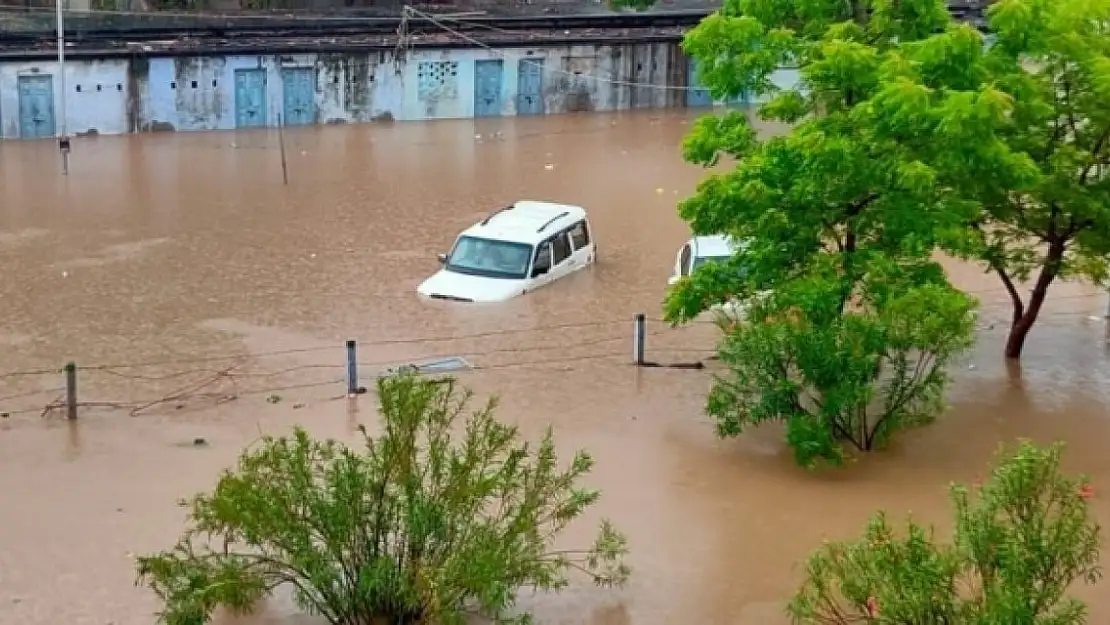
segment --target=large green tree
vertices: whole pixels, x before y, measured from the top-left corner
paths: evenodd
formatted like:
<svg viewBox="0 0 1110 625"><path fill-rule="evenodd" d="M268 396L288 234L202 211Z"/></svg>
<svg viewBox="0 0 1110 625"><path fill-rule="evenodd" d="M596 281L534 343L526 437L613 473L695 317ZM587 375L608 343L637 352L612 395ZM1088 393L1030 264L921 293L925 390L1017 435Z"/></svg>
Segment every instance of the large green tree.
<svg viewBox="0 0 1110 625"><path fill-rule="evenodd" d="M463 624L470 612L481 612L501 622L526 622L528 614L510 614L520 588L551 590L566 586L569 572L582 571L598 584L622 583L629 572L621 560L626 551L624 538L604 521L595 544L579 551L553 542L560 531L598 500L599 493L580 484L593 462L583 451L569 456L566 467L560 467L550 432L535 445L520 440L517 429L493 419L493 403L469 412L470 394L457 388L454 381L403 375L378 382L383 431L352 448L332 440L315 440L300 428L289 437L269 437L243 453L236 468L222 474L214 490L185 501L190 525L174 548L138 559L139 578L165 602L159 620L170 625L203 625L219 607L242 613L278 588L288 588L299 605L335 625L413 625L425 623Z"/></svg>
<svg viewBox="0 0 1110 625"><path fill-rule="evenodd" d="M1010 332L1003 351L1007 358L1018 359L1056 279L1085 279L1106 287L1110 252L1110 185L1104 174L1110 158L1110 0L998 0L987 9L987 26L995 45L988 47L968 29L954 29L941 3L928 0L804 0L796 3L773 0L733 0L687 35L683 46L699 63L700 76L717 98L774 93L770 74L783 64L806 67L822 58L814 52L831 39L862 54L878 53L881 58L880 87L872 91L848 90L839 105L877 107L875 132L912 150L948 192L947 207L964 218L963 227L941 242L946 250L962 258L976 260L998 276L1012 303ZM739 124L709 117L696 128L699 157L718 149L739 154L747 139ZM766 117L788 121L830 112L826 102L788 92L761 111ZM841 64L828 70L842 73L852 66ZM1031 290L1023 294L1023 282L1032 282Z"/></svg>
<svg viewBox="0 0 1110 625"><path fill-rule="evenodd" d="M892 624L980 624L1079 625L1087 621L1085 604L1068 596L1069 587L1076 582L1092 583L1099 579L1100 527L1090 513L1088 500L1094 492L1084 478L1064 475L1060 468L1061 447L1039 448L1024 442L1001 457L985 484L951 487L956 534L950 544L935 543L931 529L909 521L905 533L896 533L881 512L870 522L861 540L827 543L807 561L805 581L788 608L795 623L807 625Z"/></svg>
<svg viewBox="0 0 1110 625"><path fill-rule="evenodd" d="M998 0L988 10L988 29L995 41L993 46L962 47L957 53L961 64L946 63L942 73L931 74L921 69L922 62L951 52L939 46L905 46L899 64L890 68L892 83L881 104L888 119L899 122L899 141L916 148L957 198L969 202L975 210L963 235L953 240L948 248L960 255L978 260L999 277L1012 302L1012 319L1004 356L1017 359L1056 279L1081 278L1105 285L1110 244L1110 183L1105 174L1110 161L1110 0ZM962 103L989 98L995 110L990 115L958 114ZM1031 279L1032 291L1023 296L1018 284Z"/></svg>
<svg viewBox="0 0 1110 625"><path fill-rule="evenodd" d="M727 234L746 244L728 266L706 266L676 285L666 304L667 317L676 323L688 320L715 304L739 298L748 306L747 322L731 326L720 350L730 372L719 377L708 401L708 412L717 419L719 434L731 436L765 420L785 421L788 440L800 463L843 460L845 446L869 451L899 429L928 422L940 411L947 362L969 344L973 326L972 301L951 287L930 254L972 214L965 205L951 202L932 168L884 127L884 111L867 104L887 87L888 66L898 48L945 28L954 43L974 39L976 33L952 25L941 2L780 2L776 0L732 0L688 34L683 47L698 60L702 79L718 98L744 93L770 95L759 115L794 125L786 135L760 141L742 111L701 118L685 142L687 159L710 167L725 156L736 163L724 173L711 175L679 209L696 234ZM801 88L776 93L771 74L787 62L800 67Z"/></svg>

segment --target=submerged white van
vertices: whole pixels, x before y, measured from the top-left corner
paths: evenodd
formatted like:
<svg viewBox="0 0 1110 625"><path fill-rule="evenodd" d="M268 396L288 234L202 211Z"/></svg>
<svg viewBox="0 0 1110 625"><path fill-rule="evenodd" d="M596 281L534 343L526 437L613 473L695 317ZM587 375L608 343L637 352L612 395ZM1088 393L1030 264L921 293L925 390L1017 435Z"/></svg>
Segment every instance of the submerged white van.
<svg viewBox="0 0 1110 625"><path fill-rule="evenodd" d="M688 240L677 253L673 272L668 281L668 285L674 285L682 278L691 275L698 267L710 263L726 263L739 251L744 248L744 243L739 243L724 235L709 235L705 236L696 236ZM742 319L748 307L736 299L726 303L713 305L708 312L723 313Z"/></svg>
<svg viewBox="0 0 1110 625"><path fill-rule="evenodd" d="M577 206L537 201L522 200L499 210L462 232L457 238L450 252L438 255L443 268L419 285L417 292L424 297L465 302L499 302L527 293L595 262L595 247L585 209Z"/></svg>
<svg viewBox="0 0 1110 625"><path fill-rule="evenodd" d="M699 267L705 264L714 262L725 263L741 248L725 235L709 235L690 238L677 253L673 273L668 282L669 286L677 283L681 277L688 276Z"/></svg>

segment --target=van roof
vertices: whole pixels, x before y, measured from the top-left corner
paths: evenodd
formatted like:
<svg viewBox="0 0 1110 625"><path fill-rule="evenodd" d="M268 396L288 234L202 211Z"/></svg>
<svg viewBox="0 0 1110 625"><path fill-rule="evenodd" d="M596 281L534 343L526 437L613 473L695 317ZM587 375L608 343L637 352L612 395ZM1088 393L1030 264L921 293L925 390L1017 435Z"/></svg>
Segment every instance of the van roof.
<svg viewBox="0 0 1110 625"><path fill-rule="evenodd" d="M689 242L696 257L715 257L732 256L737 250L738 246L727 235L708 235L693 237Z"/></svg>
<svg viewBox="0 0 1110 625"><path fill-rule="evenodd" d="M472 236L490 239L533 244L537 244L553 234L586 218L586 210L579 206L531 200L519 200L511 205L494 212L482 221L468 228L460 234L464 236Z"/></svg>

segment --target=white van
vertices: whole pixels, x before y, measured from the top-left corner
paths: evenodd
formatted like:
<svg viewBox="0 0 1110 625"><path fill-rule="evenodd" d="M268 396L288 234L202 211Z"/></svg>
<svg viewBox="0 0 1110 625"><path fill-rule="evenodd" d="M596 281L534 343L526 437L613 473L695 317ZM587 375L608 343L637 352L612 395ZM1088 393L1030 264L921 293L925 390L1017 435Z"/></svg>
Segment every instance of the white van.
<svg viewBox="0 0 1110 625"><path fill-rule="evenodd" d="M716 262L724 263L729 261L734 254L740 249L731 239L724 235L695 236L686 242L677 254L673 273L668 282L669 286L677 283L681 277L688 276L699 267L707 263Z"/></svg>
<svg viewBox="0 0 1110 625"><path fill-rule="evenodd" d="M422 283L417 290L420 295L431 298L467 302L493 302L504 301L536 289L595 262L595 246L585 209L577 206L535 201L522 200L495 212L459 234L449 254L438 255L443 268Z"/></svg>
<svg viewBox="0 0 1110 625"><path fill-rule="evenodd" d="M668 285L674 285L683 277L689 276L699 267L708 263L726 263L739 251L744 247L743 243L738 244L730 238L724 235L708 235L706 236L696 236L688 240L677 253L673 272L668 281ZM746 308L741 302L735 300L722 304L717 304L711 307L710 312L725 313L743 319Z"/></svg>

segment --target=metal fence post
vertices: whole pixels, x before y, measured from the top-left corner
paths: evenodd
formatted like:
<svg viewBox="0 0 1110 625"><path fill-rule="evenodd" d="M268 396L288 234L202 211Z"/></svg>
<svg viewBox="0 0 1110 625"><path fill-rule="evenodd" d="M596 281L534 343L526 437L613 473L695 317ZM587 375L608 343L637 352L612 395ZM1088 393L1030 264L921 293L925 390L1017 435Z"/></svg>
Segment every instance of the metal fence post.
<svg viewBox="0 0 1110 625"><path fill-rule="evenodd" d="M66 389L66 414L68 420L77 420L77 368L75 363L71 362L65 365Z"/></svg>
<svg viewBox="0 0 1110 625"><path fill-rule="evenodd" d="M358 391L359 386L358 384L357 359L357 345L355 340L349 340L346 342L347 364L347 389L348 395L355 395Z"/></svg>
<svg viewBox="0 0 1110 625"><path fill-rule="evenodd" d="M633 361L636 366L642 366L644 362L645 324L646 320L644 313L638 313L635 317L635 323L633 341Z"/></svg>

